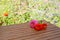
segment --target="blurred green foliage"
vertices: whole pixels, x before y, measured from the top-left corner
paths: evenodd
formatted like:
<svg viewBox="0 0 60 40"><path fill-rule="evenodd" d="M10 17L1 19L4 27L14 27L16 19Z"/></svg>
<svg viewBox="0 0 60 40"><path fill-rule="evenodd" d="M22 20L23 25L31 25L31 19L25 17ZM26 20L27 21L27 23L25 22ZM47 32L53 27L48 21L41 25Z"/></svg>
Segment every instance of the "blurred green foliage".
<svg viewBox="0 0 60 40"><path fill-rule="evenodd" d="M0 25L3 26L15 24L18 24L28 22L33 19L41 20L45 20L60 27L60 0L0 0ZM6 12L8 12L8 16L4 16L5 11Z"/></svg>

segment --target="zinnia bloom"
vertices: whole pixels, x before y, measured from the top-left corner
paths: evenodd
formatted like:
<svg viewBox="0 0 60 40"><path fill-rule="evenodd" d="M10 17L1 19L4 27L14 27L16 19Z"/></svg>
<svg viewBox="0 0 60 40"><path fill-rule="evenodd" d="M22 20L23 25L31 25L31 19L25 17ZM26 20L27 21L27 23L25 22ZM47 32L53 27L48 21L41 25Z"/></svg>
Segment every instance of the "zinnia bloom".
<svg viewBox="0 0 60 40"><path fill-rule="evenodd" d="M36 20L32 20L30 23L31 28L34 28L36 23L37 25L38 23L38 21Z"/></svg>
<svg viewBox="0 0 60 40"><path fill-rule="evenodd" d="M43 29L46 29L47 28L47 24L43 23L42 26L43 24Z"/></svg>
<svg viewBox="0 0 60 40"><path fill-rule="evenodd" d="M45 30L47 26L47 24L35 24L35 25L34 29L38 31L43 30Z"/></svg>
<svg viewBox="0 0 60 40"><path fill-rule="evenodd" d="M34 28L34 29L38 31L43 30L43 25L41 24L36 24Z"/></svg>
<svg viewBox="0 0 60 40"><path fill-rule="evenodd" d="M8 16L8 13L6 12L5 11L4 16Z"/></svg>

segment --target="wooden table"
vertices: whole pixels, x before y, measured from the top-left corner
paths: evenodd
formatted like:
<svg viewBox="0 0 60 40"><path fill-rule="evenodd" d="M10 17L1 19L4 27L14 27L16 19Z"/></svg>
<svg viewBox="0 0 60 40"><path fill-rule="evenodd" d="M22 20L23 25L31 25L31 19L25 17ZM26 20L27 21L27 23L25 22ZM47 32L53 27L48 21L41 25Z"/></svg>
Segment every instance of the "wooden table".
<svg viewBox="0 0 60 40"><path fill-rule="evenodd" d="M48 25L47 29L42 31L37 31L29 27L29 23L19 24L7 26L3 26L3 28L1 25L0 30L0 40L60 40L60 28L59 28L52 24L46 22Z"/></svg>

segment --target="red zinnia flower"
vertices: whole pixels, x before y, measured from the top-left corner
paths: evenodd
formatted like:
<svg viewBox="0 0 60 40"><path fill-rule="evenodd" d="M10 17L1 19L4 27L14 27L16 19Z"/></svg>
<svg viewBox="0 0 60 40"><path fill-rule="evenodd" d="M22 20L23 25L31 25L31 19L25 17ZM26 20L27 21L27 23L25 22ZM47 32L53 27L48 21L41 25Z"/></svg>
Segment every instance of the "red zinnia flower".
<svg viewBox="0 0 60 40"><path fill-rule="evenodd" d="M34 29L38 31L43 29L43 28L42 24L36 24L34 28Z"/></svg>
<svg viewBox="0 0 60 40"><path fill-rule="evenodd" d="M48 24L36 24L34 28L34 29L38 31L46 29L47 25Z"/></svg>
<svg viewBox="0 0 60 40"><path fill-rule="evenodd" d="M48 28L47 27L47 24L43 23L45 24L42 24L44 29Z"/></svg>

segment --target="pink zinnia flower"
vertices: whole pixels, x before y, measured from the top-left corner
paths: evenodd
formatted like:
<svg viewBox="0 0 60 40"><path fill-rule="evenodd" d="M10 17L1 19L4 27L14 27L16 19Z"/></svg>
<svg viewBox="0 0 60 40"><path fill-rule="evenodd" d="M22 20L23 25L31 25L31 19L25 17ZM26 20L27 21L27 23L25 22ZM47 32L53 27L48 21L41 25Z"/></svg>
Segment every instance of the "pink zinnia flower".
<svg viewBox="0 0 60 40"><path fill-rule="evenodd" d="M37 25L38 23L38 21L36 20L32 20L30 23L31 28L34 28L36 23Z"/></svg>

